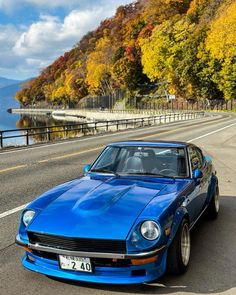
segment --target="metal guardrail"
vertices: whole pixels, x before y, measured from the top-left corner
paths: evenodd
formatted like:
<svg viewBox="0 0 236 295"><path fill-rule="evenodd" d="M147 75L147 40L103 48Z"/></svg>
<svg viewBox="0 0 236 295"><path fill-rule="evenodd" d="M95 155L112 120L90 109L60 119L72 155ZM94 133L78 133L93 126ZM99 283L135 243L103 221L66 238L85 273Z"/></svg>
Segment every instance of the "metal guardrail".
<svg viewBox="0 0 236 295"><path fill-rule="evenodd" d="M20 146L34 144L30 142L30 138L36 136L46 136L46 139L42 142L49 142L53 140L53 134L60 133L64 134L58 139L64 139L74 137L84 136L88 134L93 134L102 132L115 131L123 130L120 128L126 129L131 127L134 128L166 123L192 119L204 117L205 113L203 112L188 112L184 113L175 113L152 116L140 118L124 119L119 120L103 121L71 124L39 127L34 127L18 129L4 130L0 130L0 147L1 149L5 147L4 141L15 138L25 138L25 144L21 144ZM77 134L70 135L72 132Z"/></svg>

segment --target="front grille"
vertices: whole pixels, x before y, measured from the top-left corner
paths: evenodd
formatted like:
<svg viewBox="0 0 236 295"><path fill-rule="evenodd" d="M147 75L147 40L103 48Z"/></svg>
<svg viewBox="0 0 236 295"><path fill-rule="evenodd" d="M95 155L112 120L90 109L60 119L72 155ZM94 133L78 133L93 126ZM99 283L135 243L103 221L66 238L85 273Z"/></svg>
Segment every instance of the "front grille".
<svg viewBox="0 0 236 295"><path fill-rule="evenodd" d="M41 245L56 248L73 251L91 252L110 253L117 253L126 254L126 242L122 240L113 240L95 239L73 238L65 237L50 235L36 233L28 231L29 240L32 245L37 243Z"/></svg>

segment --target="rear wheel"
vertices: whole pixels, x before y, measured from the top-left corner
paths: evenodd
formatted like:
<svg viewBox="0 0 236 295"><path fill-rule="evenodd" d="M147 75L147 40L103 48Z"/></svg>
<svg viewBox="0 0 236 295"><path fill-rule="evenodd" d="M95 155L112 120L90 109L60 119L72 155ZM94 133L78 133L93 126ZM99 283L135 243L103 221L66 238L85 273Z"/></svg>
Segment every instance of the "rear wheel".
<svg viewBox="0 0 236 295"><path fill-rule="evenodd" d="M220 206L219 193L219 187L217 186L215 190L214 195L211 200L208 206L207 212L207 216L211 219L216 219L218 216Z"/></svg>
<svg viewBox="0 0 236 295"><path fill-rule="evenodd" d="M185 272L188 266L190 258L191 243L190 238L189 224L186 218L185 220L185 217L182 221L180 226L173 241L168 250L167 265L167 271L168 273L177 275L182 274Z"/></svg>

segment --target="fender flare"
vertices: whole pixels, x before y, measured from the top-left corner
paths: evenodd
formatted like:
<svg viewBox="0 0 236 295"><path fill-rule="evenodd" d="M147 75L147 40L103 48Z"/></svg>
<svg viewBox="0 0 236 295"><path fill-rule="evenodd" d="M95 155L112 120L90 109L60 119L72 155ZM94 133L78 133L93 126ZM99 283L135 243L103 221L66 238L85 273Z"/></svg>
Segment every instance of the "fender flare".
<svg viewBox="0 0 236 295"><path fill-rule="evenodd" d="M215 190L218 186L218 179L216 175L214 173L211 178L210 183L208 189L206 203L204 204L208 205L213 197L214 195Z"/></svg>
<svg viewBox="0 0 236 295"><path fill-rule="evenodd" d="M189 221L189 214L186 208L182 206L178 208L178 209L175 213L173 220L171 232L167 243L167 247L169 247L173 240L183 219L184 218L186 217Z"/></svg>

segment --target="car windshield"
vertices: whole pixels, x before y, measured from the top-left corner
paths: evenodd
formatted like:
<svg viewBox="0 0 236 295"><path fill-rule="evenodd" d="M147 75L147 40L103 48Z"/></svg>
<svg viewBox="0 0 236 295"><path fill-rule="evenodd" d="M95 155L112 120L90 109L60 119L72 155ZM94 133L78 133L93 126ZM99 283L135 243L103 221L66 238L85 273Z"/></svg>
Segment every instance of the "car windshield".
<svg viewBox="0 0 236 295"><path fill-rule="evenodd" d="M123 147L115 146L110 146L105 149L92 166L89 172L93 172L110 173L116 175L145 175L163 177L173 177L182 178L188 176L187 169L185 153L185 148L168 147L130 146L121 146Z"/></svg>

